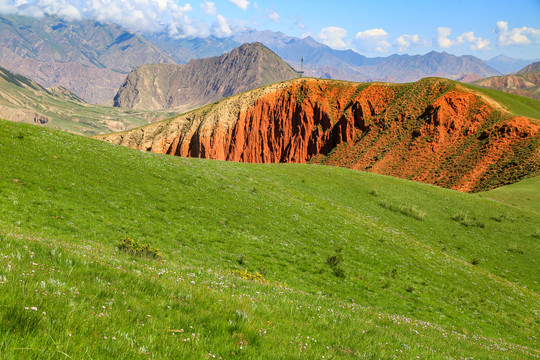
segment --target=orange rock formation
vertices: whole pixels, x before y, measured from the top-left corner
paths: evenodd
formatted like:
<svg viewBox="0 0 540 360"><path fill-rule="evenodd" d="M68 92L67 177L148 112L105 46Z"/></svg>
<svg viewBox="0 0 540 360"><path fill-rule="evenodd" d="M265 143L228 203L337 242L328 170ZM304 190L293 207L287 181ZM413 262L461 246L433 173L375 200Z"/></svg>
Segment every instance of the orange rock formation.
<svg viewBox="0 0 540 360"><path fill-rule="evenodd" d="M346 167L415 180L463 191L480 191L515 181L529 174L540 171L539 135L540 125L526 118L511 116L489 100L452 82L441 79L425 79L413 84L363 84L311 79L302 79L269 86L236 96L168 121L150 125L124 133L101 136L103 140L144 150L174 155L256 163L279 162L316 163Z"/></svg>

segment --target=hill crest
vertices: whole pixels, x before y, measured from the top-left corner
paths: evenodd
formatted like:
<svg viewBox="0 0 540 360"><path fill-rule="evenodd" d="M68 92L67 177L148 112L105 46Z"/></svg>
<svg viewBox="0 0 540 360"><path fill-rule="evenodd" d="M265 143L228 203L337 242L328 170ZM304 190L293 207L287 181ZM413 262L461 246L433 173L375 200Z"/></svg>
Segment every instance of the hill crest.
<svg viewBox="0 0 540 360"><path fill-rule="evenodd" d="M521 74L526 73L540 71L540 61L539 61L531 64L530 64L519 71L518 70L517 74Z"/></svg>

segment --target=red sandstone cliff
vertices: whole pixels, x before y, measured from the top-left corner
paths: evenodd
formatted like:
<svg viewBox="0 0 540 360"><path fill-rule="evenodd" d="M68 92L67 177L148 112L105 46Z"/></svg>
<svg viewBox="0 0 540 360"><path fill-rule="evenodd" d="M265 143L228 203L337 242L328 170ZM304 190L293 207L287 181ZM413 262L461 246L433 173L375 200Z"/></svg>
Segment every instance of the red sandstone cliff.
<svg viewBox="0 0 540 360"><path fill-rule="evenodd" d="M413 84L360 84L327 80L299 79L265 87L232 97L170 120L122 133L99 136L102 140L139 149L175 155L257 163L274 162L307 162L341 166L425 182L462 191L479 191L516 181L526 175L540 171L540 124L527 118L511 116L496 103L450 81L439 79L425 79Z"/></svg>

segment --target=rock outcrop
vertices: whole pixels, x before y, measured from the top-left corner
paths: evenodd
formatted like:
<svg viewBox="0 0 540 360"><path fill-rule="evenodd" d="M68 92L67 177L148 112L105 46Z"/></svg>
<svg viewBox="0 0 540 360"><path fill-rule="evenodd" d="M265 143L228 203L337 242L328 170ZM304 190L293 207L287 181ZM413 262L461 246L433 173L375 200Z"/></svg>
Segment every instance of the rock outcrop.
<svg viewBox="0 0 540 360"><path fill-rule="evenodd" d="M411 84L361 84L328 80L300 79L272 85L235 96L172 119L122 133L99 136L102 140L142 150L174 155L256 163L281 162L314 163L341 166L420 181L462 191L480 191L516 181L530 174L540 172L540 126L537 121L511 115L493 100L449 80L430 78Z"/></svg>
<svg viewBox="0 0 540 360"><path fill-rule="evenodd" d="M0 118L11 121L16 122L32 123L38 125L43 125L49 122L50 119L46 116L37 112L30 110L24 109L20 109L12 108L0 105Z"/></svg>
<svg viewBox="0 0 540 360"><path fill-rule="evenodd" d="M187 110L202 106L236 94L262 86L298 77L297 73L274 53L259 43L243 45L221 56L216 57L192 60L186 65L158 64L140 66L130 73L114 99L114 105L118 107L151 110L166 109Z"/></svg>

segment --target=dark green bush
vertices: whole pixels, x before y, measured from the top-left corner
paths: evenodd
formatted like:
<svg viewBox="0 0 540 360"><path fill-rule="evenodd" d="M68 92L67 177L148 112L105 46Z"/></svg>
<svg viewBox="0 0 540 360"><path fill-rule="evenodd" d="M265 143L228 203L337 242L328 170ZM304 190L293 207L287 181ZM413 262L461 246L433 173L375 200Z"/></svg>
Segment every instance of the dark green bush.
<svg viewBox="0 0 540 360"><path fill-rule="evenodd" d="M345 273L343 269L339 267L339 265L343 260L343 254L342 256L343 249L339 248L341 249L337 249L335 254L329 255L327 259L327 264L331 267L333 272L335 276L342 278L346 277L345 276Z"/></svg>
<svg viewBox="0 0 540 360"><path fill-rule="evenodd" d="M151 248L148 244L143 244L138 241L127 236L122 239L118 245L119 250L135 256L148 258L149 259L162 260L163 258L161 254L159 253L159 249L155 248Z"/></svg>

